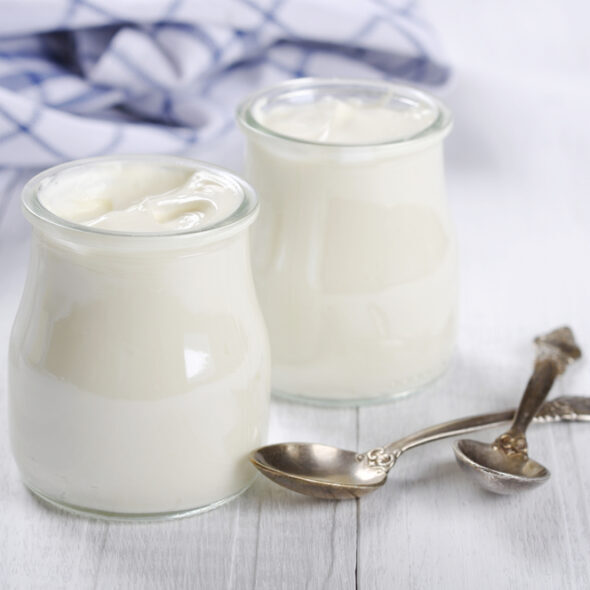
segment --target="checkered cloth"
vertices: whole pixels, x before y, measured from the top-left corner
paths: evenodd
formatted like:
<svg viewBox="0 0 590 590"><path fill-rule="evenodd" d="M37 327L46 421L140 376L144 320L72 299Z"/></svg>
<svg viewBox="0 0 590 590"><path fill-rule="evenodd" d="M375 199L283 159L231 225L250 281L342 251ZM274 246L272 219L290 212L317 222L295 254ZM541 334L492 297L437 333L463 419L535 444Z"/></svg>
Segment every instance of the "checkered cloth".
<svg viewBox="0 0 590 590"><path fill-rule="evenodd" d="M429 85L442 85L449 75L429 25L417 16L414 1L402 0L144 0L137 2L106 0L0 0L0 169L37 168L72 159L104 154L138 152L185 153L196 143L211 140L233 124L233 108L248 92L289 77L314 76L394 77Z"/></svg>

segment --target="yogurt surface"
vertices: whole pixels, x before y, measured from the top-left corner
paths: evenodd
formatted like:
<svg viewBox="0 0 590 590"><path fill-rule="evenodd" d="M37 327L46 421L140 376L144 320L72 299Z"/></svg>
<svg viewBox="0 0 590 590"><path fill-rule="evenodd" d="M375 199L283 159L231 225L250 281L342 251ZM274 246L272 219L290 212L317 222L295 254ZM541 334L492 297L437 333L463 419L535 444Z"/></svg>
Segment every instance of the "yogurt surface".
<svg viewBox="0 0 590 590"><path fill-rule="evenodd" d="M392 95L387 95L379 100L366 100L359 97L340 98L336 96L325 96L314 102L267 105L258 102L253 109L254 118L266 128L281 135L296 139L319 143L349 145L383 143L409 138L423 131L433 124L437 117L437 112L429 105L416 100L397 101L393 106L391 103Z"/></svg>
<svg viewBox="0 0 590 590"><path fill-rule="evenodd" d="M208 227L230 216L239 206L243 197L240 187L229 175L224 176L209 170L195 170L179 167L155 166L145 162L124 161L120 162L107 162L90 167L82 165L58 172L54 176L44 179L39 188L38 197L43 206L57 216L69 221L87 226L110 231L149 233L183 231Z"/></svg>

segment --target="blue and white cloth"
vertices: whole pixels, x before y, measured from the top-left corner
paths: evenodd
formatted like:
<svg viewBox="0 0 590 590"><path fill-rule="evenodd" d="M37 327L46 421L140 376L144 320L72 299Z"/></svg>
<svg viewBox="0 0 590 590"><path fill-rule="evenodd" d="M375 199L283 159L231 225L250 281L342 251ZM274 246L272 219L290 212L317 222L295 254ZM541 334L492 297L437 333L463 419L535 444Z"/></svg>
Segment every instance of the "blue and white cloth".
<svg viewBox="0 0 590 590"><path fill-rule="evenodd" d="M449 74L430 26L419 17L413 0L105 0L0 0L0 169L38 168L73 159L104 154L139 152L182 153L221 134L233 124L233 111L237 103L251 91L286 78L302 76L341 76L398 78L432 86L444 84Z"/></svg>

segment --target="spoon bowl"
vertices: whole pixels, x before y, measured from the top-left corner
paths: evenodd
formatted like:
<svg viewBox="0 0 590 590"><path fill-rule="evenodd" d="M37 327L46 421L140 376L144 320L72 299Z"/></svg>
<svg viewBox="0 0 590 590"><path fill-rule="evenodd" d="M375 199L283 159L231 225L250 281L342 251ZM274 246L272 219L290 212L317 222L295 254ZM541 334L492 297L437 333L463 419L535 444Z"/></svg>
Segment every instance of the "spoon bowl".
<svg viewBox="0 0 590 590"><path fill-rule="evenodd" d="M490 444L465 439L457 442L454 447L455 455L460 467L469 474L486 490L500 494L509 494L537 487L549 479L550 473L546 468L529 457L526 430L548 394L557 376L561 375L571 363L581 357L581 351L574 338L572 330L567 325L535 338L537 352L533 373L529 380L510 428Z"/></svg>
<svg viewBox="0 0 590 590"><path fill-rule="evenodd" d="M360 497L383 485L387 477L387 471L370 465L365 456L354 452L323 444L309 443L296 443L292 442L265 446L255 451L249 457L254 466L268 478L281 485L299 493L327 499L350 499Z"/></svg>
<svg viewBox="0 0 590 590"><path fill-rule="evenodd" d="M519 454L508 456L502 451L488 444L468 439L463 439L454 444L454 450L456 458L460 466L477 480L482 487L497 494L509 494L534 488L546 482L550 476L549 470L539 463L529 458L525 458Z"/></svg>

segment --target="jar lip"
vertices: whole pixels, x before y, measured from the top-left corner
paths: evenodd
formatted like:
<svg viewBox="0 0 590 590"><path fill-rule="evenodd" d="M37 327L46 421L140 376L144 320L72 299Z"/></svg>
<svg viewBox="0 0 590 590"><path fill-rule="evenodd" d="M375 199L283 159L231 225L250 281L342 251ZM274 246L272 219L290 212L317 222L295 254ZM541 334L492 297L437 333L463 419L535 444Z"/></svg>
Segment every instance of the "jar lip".
<svg viewBox="0 0 590 590"><path fill-rule="evenodd" d="M428 92L412 85L376 79L350 78L330 78L309 77L290 79L252 94L239 104L236 111L237 121L243 129L261 136L270 137L290 143L313 148L333 148L345 150L377 149L406 146L427 139L441 138L447 135L452 126L452 114L443 102ZM273 99L290 93L320 89L343 89L348 87L363 90L384 90L401 99L417 99L435 109L437 115L433 122L411 136L376 142L346 143L326 142L299 138L274 131L264 125L255 117L253 110L260 101Z"/></svg>
<svg viewBox="0 0 590 590"><path fill-rule="evenodd" d="M257 194L251 186L235 173L223 167L187 157L155 154L123 154L87 158L70 161L49 168L37 174L27 182L22 191L21 200L25 215L33 225L42 225L64 231L73 236L104 238L106 242L114 241L151 243L164 240L171 240L177 243L193 238L201 238L214 239L232 234L251 224L256 217L259 207ZM43 180L72 167L124 161L149 163L208 171L229 177L239 187L241 200L237 208L227 216L210 225L177 231L147 232L131 232L111 230L93 227L67 220L53 213L41 203L38 197L38 189Z"/></svg>

